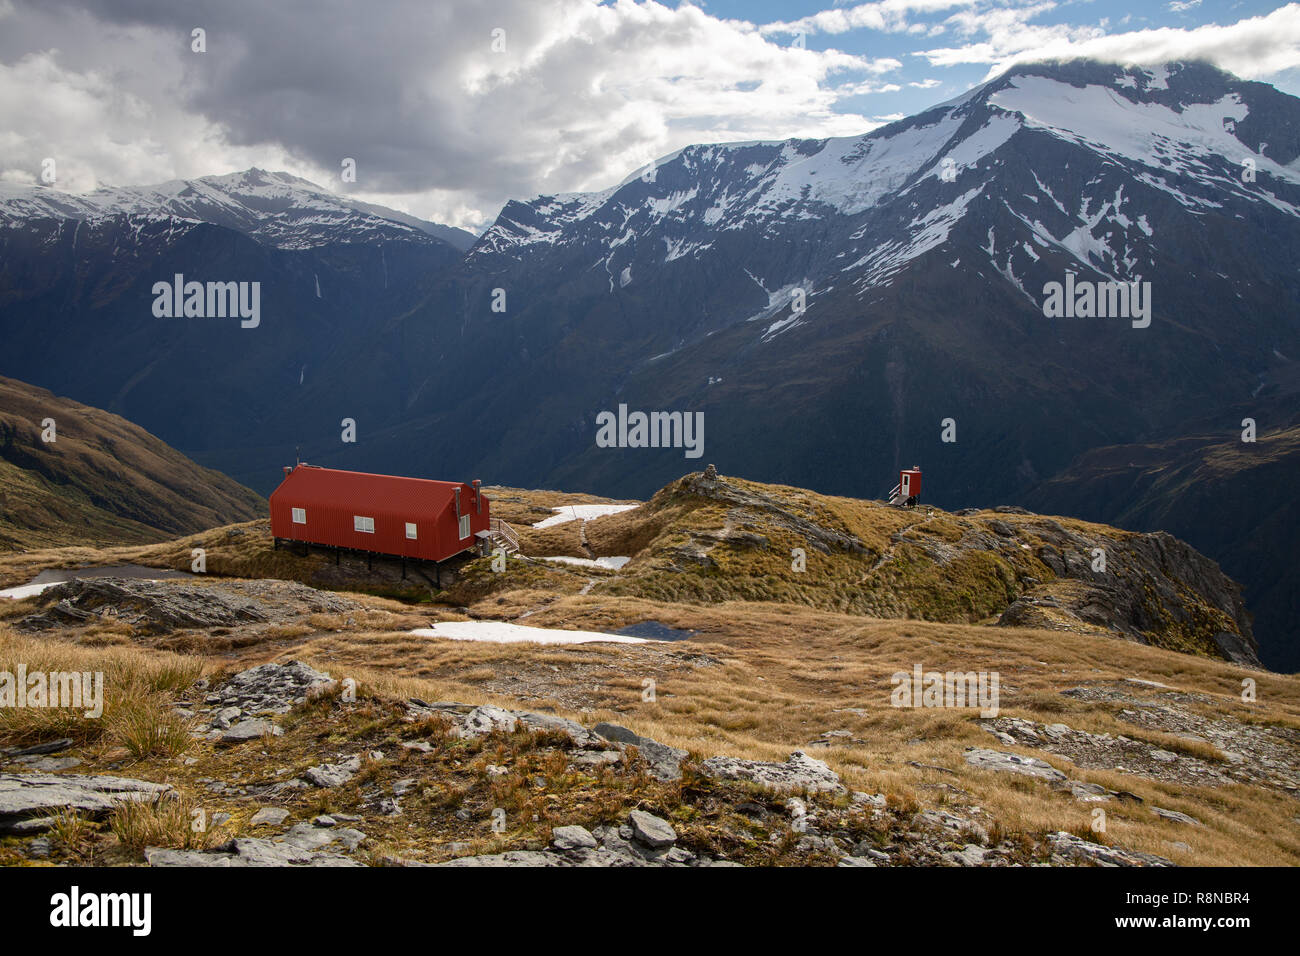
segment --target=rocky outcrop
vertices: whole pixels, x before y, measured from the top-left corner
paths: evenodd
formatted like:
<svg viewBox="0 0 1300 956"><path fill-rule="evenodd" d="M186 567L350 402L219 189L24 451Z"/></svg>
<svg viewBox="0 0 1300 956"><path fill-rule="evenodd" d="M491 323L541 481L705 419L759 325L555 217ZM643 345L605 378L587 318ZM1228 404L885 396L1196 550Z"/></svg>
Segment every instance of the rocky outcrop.
<svg viewBox="0 0 1300 956"><path fill-rule="evenodd" d="M153 847L145 849L145 860L155 867L263 867L271 866L354 867L364 865L340 852L355 850L366 837L362 832L352 829L303 823L295 826L282 836L274 839L238 837L211 851L188 851Z"/></svg>
<svg viewBox="0 0 1300 956"><path fill-rule="evenodd" d="M669 746L639 735L623 726L603 722L597 724L592 730L598 736L624 746L634 746L646 761L651 775L662 781L673 781L681 778L680 764L688 755L685 750Z"/></svg>
<svg viewBox="0 0 1300 956"><path fill-rule="evenodd" d="M1002 625L1099 631L1138 642L1214 656L1247 666L1260 667L1258 648L1238 585L1221 572L1218 565L1182 541L1162 532L1108 536L1071 531L1052 519L1038 519L1021 524L1016 537L1033 536L1033 554L1054 576L1041 582L1025 582L1028 586L1010 603L997 622ZM1104 552L1104 570L1094 570L1096 548Z"/></svg>
<svg viewBox="0 0 1300 956"><path fill-rule="evenodd" d="M1230 782L1230 778L1215 765L1199 757L1178 753L1122 734L1094 733L1074 729L1060 723L1044 725L1020 718L1000 718L982 721L982 725L1002 741L1036 748L1068 757L1078 766L1088 769L1110 769L1123 766L1126 771L1172 782L1194 785L1220 785Z"/></svg>
<svg viewBox="0 0 1300 956"><path fill-rule="evenodd" d="M580 826L559 827L552 831L552 848L544 850L527 850L463 857L438 864L447 867L686 867L739 865L695 853L677 846L677 834L666 820L642 810L633 810L621 827L601 826L592 831Z"/></svg>
<svg viewBox="0 0 1300 956"><path fill-rule="evenodd" d="M89 624L108 618L129 624L138 634L164 634L178 629L230 627L291 619L303 614L354 610L357 606L352 600L289 581L246 581L218 579L202 583L179 579L163 580L105 577L76 579L52 587L41 595L46 610L20 620L19 628L34 631Z"/></svg>
<svg viewBox="0 0 1300 956"><path fill-rule="evenodd" d="M1171 861L1157 855L1090 842L1070 833L1059 831L1049 835L1049 841L1052 851L1052 862L1059 864L1073 863L1106 867L1130 867L1145 866L1168 867L1176 865Z"/></svg>
<svg viewBox="0 0 1300 956"><path fill-rule="evenodd" d="M904 510L866 502L853 503L799 490L696 472L665 487L637 512L643 525L635 537L651 544L615 581L601 583L595 590L660 598L665 594L712 602L734 599L792 602L871 616L1054 629L1127 640L1259 667L1258 648L1238 586L1212 561L1184 542L1165 533L1140 534L1072 520L1038 516L1016 507L946 513L922 507ZM803 564L793 568L791 554L803 552Z"/></svg>
<svg viewBox="0 0 1300 956"><path fill-rule="evenodd" d="M1066 781L1066 775L1040 759L979 748L972 748L965 753L966 762L978 768L1002 772L1008 772L1031 777L1052 783Z"/></svg>
<svg viewBox="0 0 1300 956"><path fill-rule="evenodd" d="M317 670L300 661L290 661L284 664L268 663L238 673L206 696L205 703L226 708L236 708L243 714L282 714L303 701L312 693L330 686L334 683L329 674Z"/></svg>
<svg viewBox="0 0 1300 956"><path fill-rule="evenodd" d="M748 760L722 756L709 758L703 762L703 771L707 776L717 779L746 781L777 792L801 791L842 793L847 791L839 777L828 765L799 751L794 751L786 762L781 764Z"/></svg>

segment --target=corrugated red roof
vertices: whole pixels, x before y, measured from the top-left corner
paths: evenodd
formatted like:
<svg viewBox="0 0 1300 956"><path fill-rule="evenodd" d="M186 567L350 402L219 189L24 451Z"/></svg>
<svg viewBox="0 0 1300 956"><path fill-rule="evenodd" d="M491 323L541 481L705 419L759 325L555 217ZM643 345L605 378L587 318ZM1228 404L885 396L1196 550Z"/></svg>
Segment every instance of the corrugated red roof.
<svg viewBox="0 0 1300 956"><path fill-rule="evenodd" d="M335 470L316 466L300 465L292 470L275 492L288 495L296 507L323 507L355 510L364 506L366 513L376 517L383 515L400 516L406 521L422 517L436 518L454 499L454 491L463 483ZM473 510L472 495L463 495L461 505L465 512Z"/></svg>

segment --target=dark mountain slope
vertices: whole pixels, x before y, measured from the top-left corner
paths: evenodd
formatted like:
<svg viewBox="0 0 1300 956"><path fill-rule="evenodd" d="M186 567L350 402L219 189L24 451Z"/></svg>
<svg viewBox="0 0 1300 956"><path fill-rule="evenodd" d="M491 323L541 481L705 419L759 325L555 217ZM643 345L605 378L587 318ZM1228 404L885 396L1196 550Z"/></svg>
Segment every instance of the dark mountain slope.
<svg viewBox="0 0 1300 956"><path fill-rule="evenodd" d="M0 550L158 541L264 515L266 505L260 497L220 473L201 468L141 428L113 415L7 378L0 378ZM41 440L47 418L54 420L54 442Z"/></svg>

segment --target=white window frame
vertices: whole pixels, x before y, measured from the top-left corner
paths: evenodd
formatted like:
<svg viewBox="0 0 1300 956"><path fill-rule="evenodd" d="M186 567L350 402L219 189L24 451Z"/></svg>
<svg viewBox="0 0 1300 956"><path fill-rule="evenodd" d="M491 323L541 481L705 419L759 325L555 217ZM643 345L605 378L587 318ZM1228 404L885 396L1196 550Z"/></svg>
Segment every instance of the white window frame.
<svg viewBox="0 0 1300 956"><path fill-rule="evenodd" d="M471 535L471 516L466 514L459 517L459 535L461 540L468 539Z"/></svg>
<svg viewBox="0 0 1300 956"><path fill-rule="evenodd" d="M375 534L374 521L373 517L369 517L354 515L354 532Z"/></svg>
<svg viewBox="0 0 1300 956"><path fill-rule="evenodd" d="M417 523L413 522L405 522L405 532L407 540L418 540L418 530Z"/></svg>
<svg viewBox="0 0 1300 956"><path fill-rule="evenodd" d="M292 523L299 524L306 524L306 519L305 508L295 507L291 509L292 513Z"/></svg>

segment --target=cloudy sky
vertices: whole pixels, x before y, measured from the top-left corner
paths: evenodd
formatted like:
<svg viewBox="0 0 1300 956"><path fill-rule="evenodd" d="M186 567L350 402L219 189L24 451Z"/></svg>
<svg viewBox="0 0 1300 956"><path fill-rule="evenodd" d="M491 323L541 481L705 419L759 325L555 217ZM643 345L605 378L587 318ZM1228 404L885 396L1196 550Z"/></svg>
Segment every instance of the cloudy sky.
<svg viewBox="0 0 1300 956"><path fill-rule="evenodd" d="M1266 0L871 0L701 0L682 2L567 0L0 0L0 182L35 183L44 157L56 157L59 188L81 193L102 185L142 184L257 167L293 172L330 188L445 223L481 230L509 197L605 188L655 158L691 143L854 134L950 98L1020 59L1082 55L1139 63L1198 57L1300 96L1300 5ZM341 182L343 159L356 160L357 183ZM195 52L194 30L203 30L205 51Z"/></svg>

